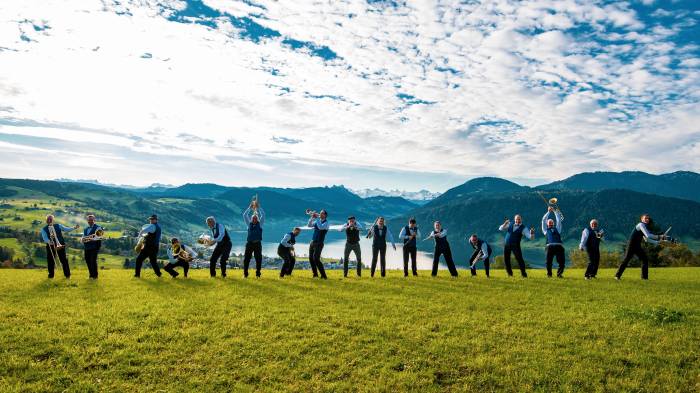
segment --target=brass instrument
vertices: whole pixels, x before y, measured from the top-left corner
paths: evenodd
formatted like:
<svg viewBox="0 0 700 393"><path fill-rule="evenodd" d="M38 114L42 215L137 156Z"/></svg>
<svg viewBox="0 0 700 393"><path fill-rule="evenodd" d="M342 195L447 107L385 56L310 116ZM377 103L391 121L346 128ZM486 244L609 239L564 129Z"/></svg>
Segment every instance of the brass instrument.
<svg viewBox="0 0 700 393"><path fill-rule="evenodd" d="M554 197L547 200L542 194L543 193L539 192L538 193L547 205L548 207L552 207L556 213L557 211L558 213L561 221L563 221L564 217L563 213L558 205L558 198Z"/></svg>
<svg viewBox="0 0 700 393"><path fill-rule="evenodd" d="M49 248L52 254L51 253L54 263L58 266L62 265L61 264L58 254L58 249L65 247L65 246L60 244L53 224L49 224L47 228L49 233Z"/></svg>
<svg viewBox="0 0 700 393"><path fill-rule="evenodd" d="M483 250L480 249L479 252L475 258L472 262L470 266L471 269L473 269L477 263L483 256Z"/></svg>
<svg viewBox="0 0 700 393"><path fill-rule="evenodd" d="M82 237L81 240L82 243L86 243L94 241L99 241L107 239L104 235L104 231L101 227L93 234L86 236Z"/></svg>
<svg viewBox="0 0 700 393"><path fill-rule="evenodd" d="M317 216L318 216L318 213L315 211L311 209L306 209L305 212L306 215Z"/></svg>
<svg viewBox="0 0 700 393"><path fill-rule="evenodd" d="M140 236L139 236L138 240L134 248L134 250L136 253L140 253L143 249L145 246L145 240L146 236L144 235Z"/></svg>
<svg viewBox="0 0 700 393"><path fill-rule="evenodd" d="M256 193L252 198L250 206L253 211L253 215L255 215L259 217L259 203L258 196Z"/></svg>
<svg viewBox="0 0 700 393"><path fill-rule="evenodd" d="M599 239L603 240L603 239L605 235L605 231L601 229L602 230L596 231L594 231L595 236Z"/></svg>
<svg viewBox="0 0 700 393"><path fill-rule="evenodd" d="M202 235L201 234L197 240L197 243L202 244L208 247L216 243L209 234L203 234Z"/></svg>
<svg viewBox="0 0 700 393"><path fill-rule="evenodd" d="M179 250L176 253L175 247L173 247L173 255L175 259L182 260L188 263L192 261L195 258L183 247L178 247Z"/></svg>

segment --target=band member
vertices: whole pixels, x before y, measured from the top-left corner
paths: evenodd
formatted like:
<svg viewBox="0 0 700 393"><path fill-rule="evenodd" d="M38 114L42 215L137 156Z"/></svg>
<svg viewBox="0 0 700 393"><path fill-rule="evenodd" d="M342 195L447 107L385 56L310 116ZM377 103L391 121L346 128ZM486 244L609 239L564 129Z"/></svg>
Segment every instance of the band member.
<svg viewBox="0 0 700 393"><path fill-rule="evenodd" d="M659 241L663 239L664 236L652 234L647 227L651 225L651 218L649 214L643 214L640 218L640 222L635 227L629 239L623 261L615 275L615 279L620 280L630 260L635 256L639 259L642 265L641 270L641 278L644 280L648 279L648 258L642 246L642 241L644 240L652 244L658 244Z"/></svg>
<svg viewBox="0 0 700 393"><path fill-rule="evenodd" d="M158 266L157 259L161 236L161 228L159 224L157 215L153 214L149 218L150 223L142 228L138 236L145 236L144 244L136 259L135 274L135 278L140 278L140 275L143 261L147 258L149 259L151 266L157 277L161 277L160 267Z"/></svg>
<svg viewBox="0 0 700 393"><path fill-rule="evenodd" d="M585 278L588 280L596 277L598 271L600 259L600 253L599 246L603 236L604 232L598 229L599 225L597 220L594 219L589 222L589 227L583 229L579 249L584 250L587 252L589 262L585 272Z"/></svg>
<svg viewBox="0 0 700 393"><path fill-rule="evenodd" d="M522 217L518 213L514 217L514 223L511 223L508 219L499 227L499 231L506 231L504 246L504 263L508 276L513 276L510 257L512 252L517 261L523 278L527 278L526 266L522 254L520 243L524 232L529 240L533 240L535 235L534 228L531 228L528 232L522 222Z"/></svg>
<svg viewBox="0 0 700 393"><path fill-rule="evenodd" d="M256 265L256 277L261 277L262 249L262 237L264 218L265 220L263 208L258 207L254 210L254 201L243 213L243 219L248 229L247 240L244 253L244 277L248 278L248 270L251 258L254 256Z"/></svg>
<svg viewBox="0 0 700 393"><path fill-rule="evenodd" d="M408 265L409 257L410 255L412 272L413 276L417 276L417 239L421 236L419 228L417 227L415 218L409 218L409 224L403 227L399 235L403 242L403 257L404 277L408 277Z"/></svg>
<svg viewBox="0 0 700 393"><path fill-rule="evenodd" d="M434 277L437 276L440 256L444 254L445 261L452 277L457 277L458 275L452 256L451 250L447 238L447 230L442 228L440 221L434 221L434 229L426 240L432 238L434 239L435 243L432 271L431 275Z"/></svg>
<svg viewBox="0 0 700 393"><path fill-rule="evenodd" d="M97 263L99 251L101 247L101 240L83 240L84 252L84 258L88 268L90 279L98 279L98 267ZM89 214L86 218L87 222L87 226L83 232L83 239L90 239L89 236L97 236L96 233L100 230L104 229L95 223L95 217L93 214Z"/></svg>
<svg viewBox="0 0 700 393"><path fill-rule="evenodd" d="M280 277L284 277L286 275L291 276L296 262L294 246L296 242L296 238L302 230L297 227L285 235L278 246L277 254L284 260L280 273Z"/></svg>
<svg viewBox="0 0 700 393"><path fill-rule="evenodd" d="M232 244L230 237L223 223L217 223L214 217L210 216L205 220L211 232L212 240L216 245L210 259L210 277L216 277L216 264L219 263L222 277L226 278L226 272L227 262L231 252Z"/></svg>
<svg viewBox="0 0 700 393"><path fill-rule="evenodd" d="M550 206L542 219L541 228L546 240L546 262L547 276L552 277L552 269L553 259L556 258L558 264L557 277L562 278L565 267L565 252L561 238L562 222L561 216L559 211ZM555 219L548 218L553 212Z"/></svg>
<svg viewBox="0 0 700 393"><path fill-rule="evenodd" d="M474 250L471 256L469 261L471 273L472 276L476 276L476 265L479 261L483 261L486 276L490 278L490 257L492 253L492 250L490 246L485 240L479 239L476 234L472 234L469 239L469 241Z"/></svg>
<svg viewBox="0 0 700 393"><path fill-rule="evenodd" d="M60 224L54 223L54 215L46 215L46 225L41 232L42 239L46 246L47 258L48 278L54 278L54 271L56 262L60 262L65 278L70 278L71 274L66 254L66 244L63 236L63 232L69 232L79 228L79 224L72 227L68 227Z"/></svg>
<svg viewBox="0 0 700 393"><path fill-rule="evenodd" d="M311 242L309 246L309 260L313 273L313 277L319 277L319 272L322 279L327 279L326 273L321 260L321 253L324 246L324 241L330 225L327 219L327 211L322 209L320 213L313 212L308 222L307 226L314 229Z"/></svg>
<svg viewBox="0 0 700 393"><path fill-rule="evenodd" d="M346 236L346 242L344 252L344 277L347 277L348 273L348 268L350 253L354 252L357 261L356 264L356 268L357 276L360 277L361 275L362 264L361 259L360 234L362 227L356 220L355 216L350 216L345 224L341 228L340 230L345 232Z"/></svg>
<svg viewBox="0 0 700 393"><path fill-rule="evenodd" d="M378 256L380 260L380 265L381 277L385 277L386 273L386 241L388 236L394 250L396 250L395 242L392 233L385 224L385 220L383 217L379 217L376 222L368 232L366 238L373 238L372 249L371 277L374 277Z"/></svg>
<svg viewBox="0 0 700 393"><path fill-rule="evenodd" d="M183 268L184 277L188 277L188 273L191 260L198 254L192 248L180 242L178 238L173 237L171 240L171 247L167 249L169 261L164 267L164 270L170 274L174 278L180 274L174 269L179 266Z"/></svg>

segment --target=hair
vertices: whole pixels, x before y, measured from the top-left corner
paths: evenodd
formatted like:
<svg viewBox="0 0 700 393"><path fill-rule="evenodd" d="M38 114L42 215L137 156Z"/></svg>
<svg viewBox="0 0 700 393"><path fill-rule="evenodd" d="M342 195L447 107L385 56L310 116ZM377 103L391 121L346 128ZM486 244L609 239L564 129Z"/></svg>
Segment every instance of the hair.
<svg viewBox="0 0 700 393"><path fill-rule="evenodd" d="M299 231L300 233L301 229L300 227L295 227L294 226L293 231Z"/></svg>
<svg viewBox="0 0 700 393"><path fill-rule="evenodd" d="M215 218L212 216L210 216L206 218L205 222L208 223L209 221L216 222Z"/></svg>
<svg viewBox="0 0 700 393"><path fill-rule="evenodd" d="M171 239L171 243L175 242L179 242L179 239L176 237L172 237Z"/></svg>
<svg viewBox="0 0 700 393"><path fill-rule="evenodd" d="M650 220L651 218L650 214L646 213L644 213L640 216L640 220L641 222L644 218L645 217L649 217Z"/></svg>
<svg viewBox="0 0 700 393"><path fill-rule="evenodd" d="M593 219L588 223L594 223L592 222L598 223L598 220L597 219Z"/></svg>
<svg viewBox="0 0 700 393"><path fill-rule="evenodd" d="M85 217L88 218L92 217L93 219L96 218L94 214L89 214Z"/></svg>
<svg viewBox="0 0 700 393"><path fill-rule="evenodd" d="M522 220L522 216L519 214L515 214L514 219L518 217L520 217Z"/></svg>
<svg viewBox="0 0 700 393"><path fill-rule="evenodd" d="M50 216L52 219L55 218L53 214L50 214L46 215L46 217L47 221Z"/></svg>
<svg viewBox="0 0 700 393"><path fill-rule="evenodd" d="M409 219L409 223L411 224L415 224L416 223L416 219L413 217Z"/></svg>
<svg viewBox="0 0 700 393"><path fill-rule="evenodd" d="M323 209L318 213L321 214L326 213L324 214L328 215L328 212L324 209Z"/></svg>
<svg viewBox="0 0 700 393"><path fill-rule="evenodd" d="M470 235L470 238L474 237L478 238L477 234L474 233Z"/></svg>
<svg viewBox="0 0 700 393"><path fill-rule="evenodd" d="M442 223L438 220L434 221L433 225L438 224L442 225L440 224Z"/></svg>

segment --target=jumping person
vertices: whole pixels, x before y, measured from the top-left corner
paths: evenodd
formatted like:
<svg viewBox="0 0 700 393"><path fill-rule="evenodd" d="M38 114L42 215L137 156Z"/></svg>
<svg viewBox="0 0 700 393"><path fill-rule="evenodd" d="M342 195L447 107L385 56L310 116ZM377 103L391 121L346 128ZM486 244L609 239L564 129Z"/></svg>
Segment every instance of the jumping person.
<svg viewBox="0 0 700 393"><path fill-rule="evenodd" d="M309 247L309 260L313 273L313 277L318 277L320 272L321 279L327 279L321 258L321 254L324 246L325 237L329 229L330 225L327 219L327 214L326 210L321 210L320 213L312 212L311 216L309 219L307 226L314 229L311 241Z"/></svg>
<svg viewBox="0 0 700 393"><path fill-rule="evenodd" d="M504 262L508 277L513 275L510 258L512 252L517 261L523 278L527 277L525 262L522 256L521 245L520 243L524 232L529 240L533 240L535 235L534 228L532 228L528 231L524 230L527 228L522 224L522 217L518 213L514 217L514 223L511 223L508 219L499 227L499 231L506 231L504 246Z"/></svg>
<svg viewBox="0 0 700 393"><path fill-rule="evenodd" d="M476 265L479 261L483 261L486 277L490 277L489 271L490 267L490 257L492 253L492 250L490 246L485 240L479 239L476 234L472 234L469 238L469 242L474 250L469 260L469 263L472 276L476 276Z"/></svg>
<svg viewBox="0 0 700 393"><path fill-rule="evenodd" d="M98 279L98 266L97 262L98 258L98 254L101 247L101 240L94 240L94 238L98 236L98 231L102 232L103 228L95 223L95 217L92 213L86 216L87 223L87 227L84 229L82 241L84 249L84 257L89 273L89 279Z"/></svg>
<svg viewBox="0 0 700 393"><path fill-rule="evenodd" d="M48 277L50 279L54 278L54 271L56 262L60 263L66 280L70 278L71 274L66 254L66 244L63 236L63 232L69 232L79 228L79 224L72 227L68 227L61 224L54 223L54 216L50 214L46 216L46 225L41 231L41 236L43 241L46 245Z"/></svg>
<svg viewBox="0 0 700 393"><path fill-rule="evenodd" d="M283 265L280 271L280 277L284 277L286 275L291 276L296 262L294 246L296 242L296 238L302 230L297 227L285 235L278 246L277 253L283 260Z"/></svg>
<svg viewBox="0 0 700 393"><path fill-rule="evenodd" d="M447 238L447 230L442 228L440 221L434 221L434 229L429 236L425 240L433 238L435 243L432 271L431 275L434 277L437 276L440 257L442 254L452 277L457 277L458 275L452 256L451 250Z"/></svg>
<svg viewBox="0 0 700 393"><path fill-rule="evenodd" d="M419 228L417 227L415 218L409 218L409 224L403 227L399 235L403 242L403 257L404 277L408 277L408 265L409 257L410 255L412 272L413 276L417 276L417 238L421 237Z"/></svg>
<svg viewBox="0 0 700 393"><path fill-rule="evenodd" d="M648 279L648 258L642 246L642 241L645 240L652 244L658 244L659 241L663 239L663 235L657 235L653 234L649 231L648 226L651 225L651 218L649 214L644 214L640 217L640 221L635 227L630 236L623 261L615 275L615 280L620 280L630 260L635 256L639 259L642 265L641 268L641 277L644 281Z"/></svg>
<svg viewBox="0 0 700 393"><path fill-rule="evenodd" d="M219 261L222 277L226 278L226 272L227 262L231 252L232 244L230 237L223 223L217 223L214 217L210 216L205 220L211 232L212 239L210 244L216 244L210 259L210 277L216 277L216 265Z"/></svg>
<svg viewBox="0 0 700 393"><path fill-rule="evenodd" d="M344 277L347 277L350 253L354 252L357 261L356 264L357 277L361 277L362 264L361 260L360 231L362 227L359 222L357 222L355 216L350 216L340 230L346 233L346 242L344 250Z"/></svg>
<svg viewBox="0 0 700 393"><path fill-rule="evenodd" d="M383 217L379 217L376 222L368 232L366 238L373 238L372 252L371 277L374 277L378 256L380 260L380 265L381 277L385 277L386 273L386 241L388 236L394 250L396 250L396 247L392 233L385 224L385 220Z"/></svg>
<svg viewBox="0 0 700 393"><path fill-rule="evenodd" d="M134 278L140 278L140 275L143 261L147 258L149 259L151 266L157 277L161 277L160 269L157 262L157 258L160 242L162 230L159 224L157 215L154 214L149 217L150 224L143 227L139 233L138 237L146 236L145 237L143 245L136 259L135 274Z"/></svg>
<svg viewBox="0 0 700 393"><path fill-rule="evenodd" d="M565 266L565 252L561 238L562 222L561 215L559 211L550 206L542 219L541 228L546 240L546 262L547 276L552 277L552 269L553 259L556 258L558 264L557 277L562 279ZM554 213L555 219L549 218L551 213Z"/></svg>
<svg viewBox="0 0 700 393"><path fill-rule="evenodd" d="M599 225L598 220L594 219L589 222L589 227L583 229L579 249L587 252L589 262L585 272L585 279L589 280L595 278L596 278L599 266L600 258L600 252L599 247L605 231L597 229Z"/></svg>
<svg viewBox="0 0 700 393"><path fill-rule="evenodd" d="M167 249L169 261L164 267L164 270L170 274L174 278L180 274L174 269L179 266L183 268L184 277L187 278L191 260L198 254L190 247L180 242L178 238L174 237L171 240L171 247Z"/></svg>
<svg viewBox="0 0 700 393"><path fill-rule="evenodd" d="M261 277L262 249L262 239L263 225L265 217L263 209L254 205L257 202L252 202L250 206L243 212L243 219L248 229L247 240L244 253L244 277L248 278L248 270L252 255L254 256L256 265L256 277Z"/></svg>

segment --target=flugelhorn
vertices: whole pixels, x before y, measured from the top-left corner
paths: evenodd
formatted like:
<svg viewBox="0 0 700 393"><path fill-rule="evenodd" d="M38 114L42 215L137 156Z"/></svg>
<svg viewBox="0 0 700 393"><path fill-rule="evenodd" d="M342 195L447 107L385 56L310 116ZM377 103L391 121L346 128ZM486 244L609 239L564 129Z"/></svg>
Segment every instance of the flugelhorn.
<svg viewBox="0 0 700 393"><path fill-rule="evenodd" d="M99 241L107 239L104 235L104 231L101 227L93 234L86 236L82 237L81 240L82 243L86 243L94 241Z"/></svg>

